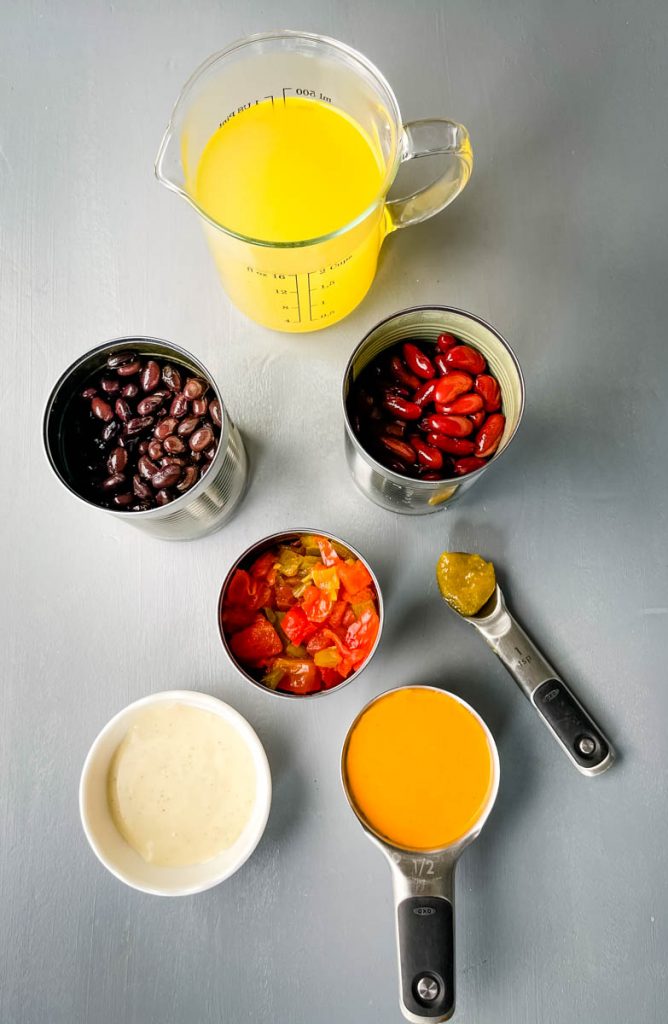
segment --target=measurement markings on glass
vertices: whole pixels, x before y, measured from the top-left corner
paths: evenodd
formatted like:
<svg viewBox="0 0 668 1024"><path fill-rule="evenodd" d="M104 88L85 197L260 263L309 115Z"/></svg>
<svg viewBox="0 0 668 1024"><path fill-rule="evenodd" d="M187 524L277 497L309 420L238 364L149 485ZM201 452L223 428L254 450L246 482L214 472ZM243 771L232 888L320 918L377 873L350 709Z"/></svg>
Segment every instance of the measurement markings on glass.
<svg viewBox="0 0 668 1024"><path fill-rule="evenodd" d="M296 311L297 315L296 319L292 317L288 316L284 318L284 322L289 324L302 322L301 308L301 304L299 292L299 282L297 274L282 274L274 273L273 278L280 281L294 281L294 288L286 287L275 287L275 294L296 299L296 305L291 305L285 301L281 307L284 312Z"/></svg>
<svg viewBox="0 0 668 1024"><path fill-rule="evenodd" d="M312 283L311 278L317 275L320 280L327 272L327 268L323 268L317 271L307 273L307 282L309 306L309 319L312 321L325 319L335 315L335 310L330 310L314 314L314 308L325 306L326 304L325 298L322 293L330 288L335 286L336 282L334 278L330 278L326 280L322 280L317 284ZM319 292L320 296L317 300L314 296L314 292Z"/></svg>
<svg viewBox="0 0 668 1024"><path fill-rule="evenodd" d="M314 90L304 88L282 87L282 94L283 104L287 99L286 93L293 93L298 97L308 98L331 104L332 98ZM219 127L221 127L234 117L250 108L268 100L269 100L274 107L276 97L273 93L259 98L255 98L240 105L234 110L233 110L219 123Z"/></svg>

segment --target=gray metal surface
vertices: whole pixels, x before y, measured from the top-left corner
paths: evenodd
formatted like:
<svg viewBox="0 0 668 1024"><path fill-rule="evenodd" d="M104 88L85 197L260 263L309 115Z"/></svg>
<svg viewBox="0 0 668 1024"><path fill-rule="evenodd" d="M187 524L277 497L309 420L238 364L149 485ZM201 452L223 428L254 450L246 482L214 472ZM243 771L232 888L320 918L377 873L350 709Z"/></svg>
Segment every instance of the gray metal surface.
<svg viewBox="0 0 668 1024"><path fill-rule="evenodd" d="M665 223L668 152L668 8L663 1L552 4L549 0L329 3L286 0L280 8L261 4L2 0L0 41L0 459L2 676L0 726L0 1021L4 1024L338 1024L399 1021L391 893L383 857L366 840L340 789L338 757L348 725L368 698L396 683L442 683L471 702L489 723L499 746L502 778L498 801L480 839L462 856L457 877L458 1017L472 1024L620 1024L663 1021L668 994L666 583ZM207 54L235 37L279 24L325 32L357 46L388 75L406 118L444 115L470 129L477 161L469 188L443 216L390 238L371 294L350 318L319 336L277 336L243 319L225 299L194 213L154 182L152 163L171 105L188 74ZM153 540L77 503L54 478L41 451L41 413L61 368L100 340L134 331L167 337L193 351L211 370L248 444L254 475L242 510L220 534L182 546ZM173 687L199 688L226 699L246 715L266 746L276 787L266 836L247 865L218 889L193 898L162 900L129 891L104 871L84 842L77 814L77 777L90 742L112 713L145 693ZM392 515L363 500L346 476L340 408L340 378L354 344L381 316L421 301L451 304L479 313L509 339L527 376L527 412L511 450L455 508L420 520ZM257 537L299 522L318 523L357 546L378 572L386 599L386 624L379 652L359 680L328 700L299 703L267 698L229 671L217 634L214 608L230 562ZM478 550L493 559L516 615L608 732L621 760L593 781L575 773L499 662L442 604L433 576L437 554L444 548Z"/></svg>

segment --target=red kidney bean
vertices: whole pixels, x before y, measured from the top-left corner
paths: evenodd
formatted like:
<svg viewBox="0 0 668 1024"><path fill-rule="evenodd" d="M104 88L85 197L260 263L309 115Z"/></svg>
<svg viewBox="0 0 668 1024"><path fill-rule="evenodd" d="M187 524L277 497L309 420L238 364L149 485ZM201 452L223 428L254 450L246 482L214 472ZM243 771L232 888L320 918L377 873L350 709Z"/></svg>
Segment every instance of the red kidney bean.
<svg viewBox="0 0 668 1024"><path fill-rule="evenodd" d="M194 399L191 406L193 414L202 417L206 415L208 408L208 401L206 397L203 397L198 399Z"/></svg>
<svg viewBox="0 0 668 1024"><path fill-rule="evenodd" d="M181 475L181 467L172 463L158 469L151 479L151 485L156 490L160 490L168 488L177 483Z"/></svg>
<svg viewBox="0 0 668 1024"><path fill-rule="evenodd" d="M462 394L451 403L437 407L437 411L444 414L465 415L470 415L479 412L483 407L483 400L479 394L469 394Z"/></svg>
<svg viewBox="0 0 668 1024"><path fill-rule="evenodd" d="M159 465L163 468L170 465L175 465L180 467L184 467L186 463L185 459L176 455L167 455L162 457L159 461Z"/></svg>
<svg viewBox="0 0 668 1024"><path fill-rule="evenodd" d="M200 398L204 395L207 389L207 385L206 382L198 378L189 378L184 386L183 391L188 400Z"/></svg>
<svg viewBox="0 0 668 1024"><path fill-rule="evenodd" d="M434 401L439 404L448 404L454 401L457 397L470 391L473 386L473 378L468 374L462 371L452 370L448 370L446 375L437 380L434 392Z"/></svg>
<svg viewBox="0 0 668 1024"><path fill-rule="evenodd" d="M446 351L445 360L448 366L454 368L464 370L475 375L484 373L487 365L484 357L478 350L466 345L458 345Z"/></svg>
<svg viewBox="0 0 668 1024"><path fill-rule="evenodd" d="M115 491L125 483L126 478L124 474L120 473L115 473L103 480L100 486L105 491Z"/></svg>
<svg viewBox="0 0 668 1024"><path fill-rule="evenodd" d="M140 382L142 387L145 392L152 392L157 388L161 378L161 372L158 363L154 360L149 360L144 367L141 373Z"/></svg>
<svg viewBox="0 0 668 1024"><path fill-rule="evenodd" d="M145 455L148 451L149 441L143 440L138 443L137 449L140 455Z"/></svg>
<svg viewBox="0 0 668 1024"><path fill-rule="evenodd" d="M172 455L181 453L186 450L186 446L182 439L174 435L170 435L164 439L163 446L165 451Z"/></svg>
<svg viewBox="0 0 668 1024"><path fill-rule="evenodd" d="M401 438L405 434L408 424L406 420L394 420L384 425L384 432L390 435Z"/></svg>
<svg viewBox="0 0 668 1024"><path fill-rule="evenodd" d="M153 392L153 397L160 397L163 401L171 396L172 393L168 389L162 388Z"/></svg>
<svg viewBox="0 0 668 1024"><path fill-rule="evenodd" d="M127 492L125 493L114 495L113 502L117 507L126 507L132 504L134 500L132 492Z"/></svg>
<svg viewBox="0 0 668 1024"><path fill-rule="evenodd" d="M126 467L128 459L127 452L124 448L116 447L110 455L107 461L107 467L110 475L121 474Z"/></svg>
<svg viewBox="0 0 668 1024"><path fill-rule="evenodd" d="M497 380L489 374L480 374L475 378L474 387L475 391L480 395L483 401L486 412L494 412L500 408L502 401L501 390Z"/></svg>
<svg viewBox="0 0 668 1024"><path fill-rule="evenodd" d="M133 376L139 372L141 368L141 364L139 360L134 361L118 366L116 371L118 375L124 377Z"/></svg>
<svg viewBox="0 0 668 1024"><path fill-rule="evenodd" d="M439 481L443 479L442 473L431 471L426 472L420 472L420 479L427 481Z"/></svg>
<svg viewBox="0 0 668 1024"><path fill-rule="evenodd" d="M448 367L445 361L445 357L444 353L437 353L434 357L434 363L436 367L439 374L444 376L448 371Z"/></svg>
<svg viewBox="0 0 668 1024"><path fill-rule="evenodd" d="M154 423L154 416L142 416L140 417L134 417L127 421L126 429L128 436L133 436L149 429Z"/></svg>
<svg viewBox="0 0 668 1024"><path fill-rule="evenodd" d="M188 410L188 400L184 393L177 393L173 399L170 406L170 415L177 418L181 418L187 414Z"/></svg>
<svg viewBox="0 0 668 1024"><path fill-rule="evenodd" d="M487 413L483 410L480 411L469 416L473 424L475 429L478 429L486 419Z"/></svg>
<svg viewBox="0 0 668 1024"><path fill-rule="evenodd" d="M190 447L194 452L203 451L211 445L214 439L213 432L209 426L202 426L192 434L189 441Z"/></svg>
<svg viewBox="0 0 668 1024"><path fill-rule="evenodd" d="M383 407L395 416L407 420L414 420L419 419L422 413L420 406L413 402L407 401L405 398L387 393L383 401Z"/></svg>
<svg viewBox="0 0 668 1024"><path fill-rule="evenodd" d="M158 466L147 456L142 456L138 461L138 467L139 473L144 480L150 481L158 470Z"/></svg>
<svg viewBox="0 0 668 1024"><path fill-rule="evenodd" d="M163 399L155 395L151 395L141 400L137 405L137 413L142 416L150 414L156 411L161 406Z"/></svg>
<svg viewBox="0 0 668 1024"><path fill-rule="evenodd" d="M171 434L173 433L177 425L177 420L172 416L161 419L155 427L153 432L156 439L162 441Z"/></svg>
<svg viewBox="0 0 668 1024"><path fill-rule="evenodd" d="M492 413L487 419L476 435L476 454L482 458L489 458L497 449L503 433L505 425L505 415L498 413Z"/></svg>
<svg viewBox="0 0 668 1024"><path fill-rule="evenodd" d="M453 437L463 438L467 436L473 432L473 425L468 418L461 416L453 416L447 415L433 414L425 418L426 423L430 431Z"/></svg>
<svg viewBox="0 0 668 1024"><path fill-rule="evenodd" d="M437 349L441 352L445 352L453 346L457 345L458 341L456 337L450 333L444 332L437 337L436 344Z"/></svg>
<svg viewBox="0 0 668 1024"><path fill-rule="evenodd" d="M167 387L171 391L179 391L181 388L181 375L179 371L170 364L166 364L162 370L162 379Z"/></svg>
<svg viewBox="0 0 668 1024"><path fill-rule="evenodd" d="M475 450L475 445L473 441L468 439L451 437L435 432L429 432L427 435L427 443L443 452L450 454L464 456L471 455Z"/></svg>
<svg viewBox="0 0 668 1024"><path fill-rule="evenodd" d="M136 353L134 352L125 350L112 353L107 357L106 364L108 368L115 369L121 365L131 363L136 360Z"/></svg>
<svg viewBox="0 0 668 1024"><path fill-rule="evenodd" d="M147 452L150 458L155 461L161 457L163 453L163 447L161 442L154 438L148 444Z"/></svg>
<svg viewBox="0 0 668 1024"><path fill-rule="evenodd" d="M107 423L114 419L114 415L113 410L109 404L99 397L93 397L91 404L91 409L94 415L99 419Z"/></svg>
<svg viewBox="0 0 668 1024"><path fill-rule="evenodd" d="M378 440L403 463L410 465L415 461L416 454L412 446L404 441L398 439L387 435L381 435Z"/></svg>
<svg viewBox="0 0 668 1024"><path fill-rule="evenodd" d="M199 418L192 416L182 420L178 427L177 432L179 436L187 436L193 433L193 432L197 427L199 423ZM170 434L173 431L169 431Z"/></svg>
<svg viewBox="0 0 668 1024"><path fill-rule="evenodd" d="M421 408L423 408L434 400L434 394L437 382L433 379L432 380L426 381L420 385L413 396L413 402Z"/></svg>
<svg viewBox="0 0 668 1024"><path fill-rule="evenodd" d="M436 448L429 445L420 438L413 435L410 439L410 443L417 454L417 458L420 465L425 466L433 470L438 470L442 468L443 462L443 458L440 451Z"/></svg>
<svg viewBox="0 0 668 1024"><path fill-rule="evenodd" d="M194 485L199 475L197 467L191 465L184 469L182 478L175 488L180 492L184 492Z"/></svg>
<svg viewBox="0 0 668 1024"><path fill-rule="evenodd" d="M172 500L171 496L167 490L164 489L157 492L155 496L155 500L158 505L163 506L167 504Z"/></svg>
<svg viewBox="0 0 668 1024"><path fill-rule="evenodd" d="M211 462L215 456L216 452L215 446L212 446L204 451L204 458L209 462Z"/></svg>
<svg viewBox="0 0 668 1024"><path fill-rule="evenodd" d="M112 394L120 390L120 384L118 380L113 378L103 378L101 381L101 389L107 394Z"/></svg>
<svg viewBox="0 0 668 1024"><path fill-rule="evenodd" d="M456 460L453 465L453 472L455 476L462 476L481 468L487 464L485 459L476 457L469 457Z"/></svg>
<svg viewBox="0 0 668 1024"><path fill-rule="evenodd" d="M121 390L121 394L124 398L128 399L136 397L139 391L138 385L132 382L125 385Z"/></svg>
<svg viewBox="0 0 668 1024"><path fill-rule="evenodd" d="M125 423L132 417L132 410L128 402L123 398L118 398L115 403L115 410L116 414L121 421Z"/></svg>
<svg viewBox="0 0 668 1024"><path fill-rule="evenodd" d="M136 474L133 477L133 491L136 497L143 500L150 499L153 494L151 487L147 483L143 481L140 475Z"/></svg>
<svg viewBox="0 0 668 1024"><path fill-rule="evenodd" d="M411 391L416 390L420 385L420 378L410 373L406 368L400 357L395 355L391 359L389 364L392 375L398 382L406 387Z"/></svg>
<svg viewBox="0 0 668 1024"><path fill-rule="evenodd" d="M418 347L410 342L405 342L402 347L402 353L410 371L419 377L425 379L431 379L436 376L436 371L432 362Z"/></svg>
<svg viewBox="0 0 668 1024"><path fill-rule="evenodd" d="M211 400L209 409L211 418L216 426L221 427L222 425L222 420L221 407L218 398Z"/></svg>

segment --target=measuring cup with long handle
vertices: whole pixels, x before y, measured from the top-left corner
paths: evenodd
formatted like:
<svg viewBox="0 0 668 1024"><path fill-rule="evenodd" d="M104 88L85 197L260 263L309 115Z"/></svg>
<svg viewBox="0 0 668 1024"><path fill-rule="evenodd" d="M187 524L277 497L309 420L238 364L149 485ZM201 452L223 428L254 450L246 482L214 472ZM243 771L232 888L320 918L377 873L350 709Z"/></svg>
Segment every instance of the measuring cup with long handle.
<svg viewBox="0 0 668 1024"><path fill-rule="evenodd" d="M461 853L477 838L493 807L498 791L500 774L498 752L491 732L475 710L455 695L437 690L465 707L477 720L484 731L491 755L492 779L489 794L481 813L469 831L449 847L428 851L412 851L395 846L376 832L357 807L347 780L346 753L350 738L357 723L370 706L388 694L382 694L364 707L350 727L342 753L342 782L348 801L368 837L383 853L391 868L398 958L400 1007L404 1018L417 1024L448 1021L455 1011L455 869ZM425 815L438 813L438 808L426 806L422 809Z"/></svg>
<svg viewBox="0 0 668 1024"><path fill-rule="evenodd" d="M270 328L290 332L314 331L334 323L348 314L364 297L375 275L379 251L385 237L393 230L423 221L446 207L466 186L473 166L469 135L463 126L447 119L420 120L403 125L396 98L382 73L360 53L334 39L303 32L280 31L248 37L209 58L194 72L178 98L157 155L155 169L159 181L183 197L199 213L224 286L233 301L247 316ZM197 202L196 177L200 159L209 139L222 125L256 105L283 105L292 98L330 105L357 124L370 142L383 173L376 199L352 221L321 237L280 242L242 236L217 220ZM406 198L387 201L387 195L403 161L433 155L442 156L445 166L431 183Z"/></svg>
<svg viewBox="0 0 668 1024"><path fill-rule="evenodd" d="M589 776L599 775L608 769L615 759L611 745L597 724L509 612L498 583L491 597L475 616L459 616L471 624L500 659L576 768L582 773Z"/></svg>

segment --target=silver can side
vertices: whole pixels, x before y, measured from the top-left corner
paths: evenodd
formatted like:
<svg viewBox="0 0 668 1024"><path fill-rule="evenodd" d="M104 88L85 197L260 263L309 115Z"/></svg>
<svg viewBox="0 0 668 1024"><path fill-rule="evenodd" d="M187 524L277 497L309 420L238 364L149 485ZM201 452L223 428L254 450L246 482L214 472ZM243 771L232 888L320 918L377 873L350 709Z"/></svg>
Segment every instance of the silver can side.
<svg viewBox="0 0 668 1024"><path fill-rule="evenodd" d="M407 515L421 515L440 511L461 498L502 455L517 432L525 407L525 384L518 360L507 341L488 323L475 315L456 308L444 306L416 306L397 312L374 326L365 336L353 352L344 374L342 392L346 459L354 483L366 497L387 510ZM501 388L506 425L498 450L485 466L463 477L436 481L423 481L407 477L388 469L372 457L362 446L353 429L348 412L348 396L351 384L368 364L381 353L401 341L410 339L433 341L443 332L449 332L479 350L486 358L490 371L498 380Z"/></svg>
<svg viewBox="0 0 668 1024"><path fill-rule="evenodd" d="M47 457L54 472L71 493L86 505L125 521L155 537L170 540L190 540L214 532L230 519L245 492L248 478L248 462L241 435L227 413L219 389L210 373L199 360L186 350L163 339L141 336L130 336L112 340L96 347L79 358L63 373L55 385L47 402L43 424L43 439ZM63 429L72 402L92 373L102 369L109 354L129 347L140 355L171 359L206 380L220 403L222 421L220 438L216 454L208 470L191 490L166 505L144 511L130 512L104 509L80 494L73 485Z"/></svg>

